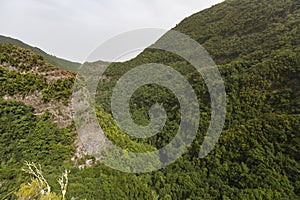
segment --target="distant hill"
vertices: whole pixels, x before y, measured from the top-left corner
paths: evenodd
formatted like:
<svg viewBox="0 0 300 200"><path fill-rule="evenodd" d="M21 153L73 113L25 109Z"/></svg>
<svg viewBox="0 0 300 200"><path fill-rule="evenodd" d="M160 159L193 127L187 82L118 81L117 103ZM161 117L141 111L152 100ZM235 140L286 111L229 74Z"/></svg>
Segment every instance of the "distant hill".
<svg viewBox="0 0 300 200"><path fill-rule="evenodd" d="M41 56L50 63L62 69L71 71L75 71L82 65L79 63L70 61L51 55L48 54L42 50L36 47L33 47L19 40L12 38L0 35L0 44L6 43L16 45L25 49L27 49L31 50L37 54Z"/></svg>
<svg viewBox="0 0 300 200"><path fill-rule="evenodd" d="M100 163L83 169L77 167L97 160L92 155L78 154L78 146L74 145L75 136L73 123L66 127L57 123L68 121L67 117L75 114L65 109L70 106L71 99L78 89L72 87L75 80L75 74L58 70L56 66L63 68L75 69L78 65L49 55L39 49L31 47L17 40L1 37L3 42L14 43L0 45L0 199L16 200L15 191L23 192L28 197L30 190L22 189L21 183L30 183L30 176L21 172L25 160L41 164L44 174L55 192L59 193L58 177L64 169L70 169L67 195L67 199L157 199L167 200L171 199L240 200L264 199L269 200L300 200L300 31L300 0L225 0L224 2L186 18L174 30L184 33L203 45L215 61L224 81L227 101L227 113L224 129L214 149L204 158L199 158L199 151L209 125L211 116L211 101L208 90L202 77L186 60L174 54L159 50L149 48L132 60L122 63L112 63L106 70L97 88L95 112L107 137L116 144L129 152L150 152L168 145L177 133L181 120L181 107L177 98L169 89L155 84L149 84L137 89L130 99L130 113L135 123L146 126L150 121L149 110L153 104L162 105L166 111L167 117L166 124L158 134L148 138L137 138L124 133L116 123L111 114L111 97L114 87L125 73L140 65L151 63L161 63L169 66L181 73L194 89L197 96L201 115L196 138L185 154L166 168L148 173L125 173L114 170ZM90 73L108 63L99 61L95 63L86 63L85 73ZM160 158L165 159L172 158L173 154L161 151ZM117 151L111 158L117 158L121 155ZM73 105L86 105L78 101L74 101ZM84 81L76 83L83 84L91 80L82 78ZM61 64L52 65L55 60ZM22 48L34 48L29 51ZM139 161L134 158L129 162Z"/></svg>

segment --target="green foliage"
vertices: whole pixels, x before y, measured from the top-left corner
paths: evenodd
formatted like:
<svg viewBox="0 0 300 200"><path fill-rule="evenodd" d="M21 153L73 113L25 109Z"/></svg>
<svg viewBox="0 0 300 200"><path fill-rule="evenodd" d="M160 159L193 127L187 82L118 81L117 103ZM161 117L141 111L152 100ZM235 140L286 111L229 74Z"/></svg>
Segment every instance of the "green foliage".
<svg viewBox="0 0 300 200"><path fill-rule="evenodd" d="M75 79L73 77L71 78L63 79L59 79L54 82L50 84L49 84L47 88L43 89L42 94L43 94L43 98L42 98L45 102L49 102L50 100L54 100L63 102L66 105L68 105L70 97L72 96L72 90Z"/></svg>
<svg viewBox="0 0 300 200"><path fill-rule="evenodd" d="M105 78L98 84L97 102L103 107L106 112L110 113L110 101L112 90L120 77L136 66L148 63L161 63L171 66L185 76L195 90L199 100L201 116L198 134L188 153L172 165L158 172L144 175L154 178L151 184L156 189L161 199L299 199L299 164L300 160L296 152L299 152L300 77L300 53L299 44L300 18L299 5L297 1L245 1L228 1L196 14L184 20L174 29L188 35L203 45L209 52L216 62L224 80L227 94L227 116L224 130L218 144L213 152L206 158L202 160L198 160L198 153L209 121L210 111L210 101L208 92L203 80L189 63L175 55L151 48L147 49L136 58L124 63L112 63L105 73ZM168 121L162 131L154 137L145 140L130 138L134 141L154 145L157 149L168 143L178 129L180 121L180 108L174 95L164 88L156 85L148 85L138 89L131 98L130 105L132 116L136 123L143 124L149 123L148 113L150 106L156 103L162 103L168 114Z"/></svg>
<svg viewBox="0 0 300 200"><path fill-rule="evenodd" d="M203 80L190 64L173 54L148 48L136 58L124 63L112 63L105 73L105 77L99 84L97 95L97 114L100 124L109 138L118 145L131 151L144 152L151 151L166 145L175 135L180 123L180 107L174 94L167 89L157 85L149 85L139 88L131 98L130 105L132 117L136 123L146 125L149 121L148 111L151 105L158 103L165 107L168 117L166 125L159 134L147 139L136 139L123 133L111 116L110 100L113 87L121 76L134 67L147 63L160 63L168 65L180 72L190 82L198 97L201 115L197 137L186 154L168 167L151 173L139 174L129 174L113 170L101 164L81 170L76 168L69 162L73 149L72 144L74 137L70 129L60 130L44 116L40 118L34 116L32 108L16 102L1 101L0 146L1 165L0 182L4 180L0 192L0 199L18 188L23 178L19 173L20 163L26 159L42 163L49 177L49 182L55 185L56 180L53 174L58 174L62 166L71 170L67 198L90 199L156 199L201 199L300 199L300 193L300 109L300 5L298 0L228 0L220 4L191 16L178 25L175 29L192 37L205 47L217 63L225 83L227 95L227 114L225 126L218 143L213 151L203 159L199 159L198 155L211 115L209 94ZM46 101L67 97L70 93L60 90L73 84L71 79L55 81L49 85L40 77L7 70L0 68L1 94L26 94L32 91L42 91ZM22 69L30 66L18 65L19 61L15 60L9 50L1 51L1 63L11 63ZM3 45L3 49L12 47ZM38 58L34 62L39 63Z"/></svg>
<svg viewBox="0 0 300 200"><path fill-rule="evenodd" d="M0 154L2 164L9 165L13 165L17 163L21 164L25 160L30 160L34 162L43 160L44 161L39 163L57 164L62 162L72 155L73 148L72 144L73 140L73 133L68 129L59 130L55 124L49 121L47 114L39 118L34 115L32 107L28 107L21 103L13 101L6 101L0 100L0 106L1 136L0 134L1 142ZM34 155L31 154L35 151Z"/></svg>
<svg viewBox="0 0 300 200"><path fill-rule="evenodd" d="M33 93L40 92L42 95L42 100L45 102L49 102L52 100L56 101L60 101L66 105L67 105L72 94L72 89L74 82L74 78L70 73L70 76L66 78L63 78L52 81L49 81L46 74L48 73L55 72L58 68L50 64L42 57L33 53L32 51L23 49L19 47L8 44L0 44L0 96L8 95L12 96L16 95L20 95L24 96L29 95Z"/></svg>
<svg viewBox="0 0 300 200"><path fill-rule="evenodd" d="M34 179L31 183L23 184L22 184L20 188L15 194L18 200L62 200L62 197L57 195L54 193L45 194L41 193L41 191L45 185L40 185L38 180L36 179Z"/></svg>
<svg viewBox="0 0 300 200"><path fill-rule="evenodd" d="M54 169L61 166L65 161L70 159L74 151L73 143L75 134L69 128L63 129L58 129L56 124L49 121L50 116L46 114L39 118L33 114L34 108L26 106L20 102L12 101L5 101L1 99L0 102L0 162L1 166L0 171L0 180L11 180L4 183L4 186L0 188L0 194L4 195L17 188L20 182L24 182L24 178L20 170L25 160L29 160L35 162L40 163L44 166L56 166Z"/></svg>
<svg viewBox="0 0 300 200"><path fill-rule="evenodd" d="M97 115L99 120L99 124L104 131L108 138L119 146L128 151L139 152L145 152L154 151L157 149L147 144L142 144L132 141L129 136L122 131L114 120L110 114L105 113L101 107L97 107Z"/></svg>
<svg viewBox="0 0 300 200"><path fill-rule="evenodd" d="M50 55L46 53L40 49L35 47L30 46L26 44L21 41L11 38L3 36L0 36L0 44L9 44L16 45L25 49L33 51L34 53L44 58L50 63L55 66L57 66L65 70L74 71L74 72L82 65L79 63L73 62L59 58L55 57L57 56Z"/></svg>
<svg viewBox="0 0 300 200"><path fill-rule="evenodd" d="M43 90L43 89L48 87L48 84L44 77L40 75L36 75L32 73L21 73L14 71L8 71L1 67L0 68L0 80L1 96L8 95L13 96L17 94L24 96L28 95L34 92L38 92Z"/></svg>

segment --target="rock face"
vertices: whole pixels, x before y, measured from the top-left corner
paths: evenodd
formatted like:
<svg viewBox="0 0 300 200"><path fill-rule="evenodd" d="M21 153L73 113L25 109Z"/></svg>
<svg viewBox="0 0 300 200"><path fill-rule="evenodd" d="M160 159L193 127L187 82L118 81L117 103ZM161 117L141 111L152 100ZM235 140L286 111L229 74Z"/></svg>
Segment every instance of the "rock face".
<svg viewBox="0 0 300 200"><path fill-rule="evenodd" d="M59 96L55 99L45 100L45 95L46 91L51 89L51 87L59 82L70 79L70 80L74 79L76 75L74 73L62 70L52 65L39 56L29 50L26 50L19 47L7 44L0 44L1 54L0 68L4 71L4 79L2 79L2 88L3 93L2 97L6 100L16 100L22 102L27 105L30 105L35 108L35 113L38 115L43 115L46 111L50 113L52 121L58 124L59 127L64 128L70 126L72 121L71 96L64 96L64 102L60 100ZM10 88L11 84L16 84L22 86L11 93ZM29 75L32 79L32 83L24 83L24 79ZM38 81L41 81L43 85L38 89ZM17 77L17 78L11 80L10 76ZM61 88L62 93L65 88ZM70 86L69 90L71 90Z"/></svg>
<svg viewBox="0 0 300 200"><path fill-rule="evenodd" d="M72 123L72 109L70 105L66 105L60 102L43 102L42 98L42 94L40 92L36 92L25 96L19 95L17 94L12 96L6 95L2 97L6 100L14 100L22 102L26 105L28 105L34 107L35 114L39 116L43 115L45 112L49 112L51 115L51 121L57 123L60 128L64 128L69 127Z"/></svg>
<svg viewBox="0 0 300 200"><path fill-rule="evenodd" d="M85 155L94 155L97 161L101 159L101 152L109 146L108 140L104 133L103 129L99 126L99 122L96 116L94 108L95 102L95 95L97 88L98 83L103 71L108 65L108 63L100 62L96 62L94 63L85 63L82 67L80 71L78 71L79 76L76 80L74 86L72 100L73 117L74 121L78 134L78 140L80 140L80 149L83 149Z"/></svg>
<svg viewBox="0 0 300 200"><path fill-rule="evenodd" d="M74 144L76 148L75 154L72 159L74 163L79 166L78 159L86 159L86 156L98 153L104 149L108 144L103 131L100 127L95 116L92 112L90 105L91 99L88 93L81 93L85 88L73 92L73 87L75 82L76 74L68 71L63 70L49 63L42 57L29 50L23 49L17 46L6 44L0 44L0 71L1 75L0 86L1 95L4 100L14 100L22 102L26 105L33 107L36 115L40 116L47 112L50 114L51 121L56 123L59 128L73 127L72 124L74 117L81 120L81 125L75 124L79 134ZM104 67L102 62L87 63L88 69L90 69L89 74L93 74L92 80L88 79L87 81L96 83L96 80L100 78L95 76L95 70ZM91 166L92 161L88 158L88 162L82 165L85 167ZM98 155L97 160L101 159ZM79 113L74 111L81 111ZM29 79L31 81L25 81Z"/></svg>

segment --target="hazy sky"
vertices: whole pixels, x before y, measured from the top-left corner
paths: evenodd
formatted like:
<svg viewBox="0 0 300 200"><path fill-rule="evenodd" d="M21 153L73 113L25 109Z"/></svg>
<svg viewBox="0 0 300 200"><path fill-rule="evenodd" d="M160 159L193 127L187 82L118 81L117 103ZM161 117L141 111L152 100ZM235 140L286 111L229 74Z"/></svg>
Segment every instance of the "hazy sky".
<svg viewBox="0 0 300 200"><path fill-rule="evenodd" d="M100 44L113 36L128 31L141 28L158 28L169 29L173 27L186 17L192 14L221 2L224 0L104 0L4 0L0 0L0 34L16 38L21 40L31 45L36 46L53 55L75 61L83 61L89 54L94 49Z"/></svg>

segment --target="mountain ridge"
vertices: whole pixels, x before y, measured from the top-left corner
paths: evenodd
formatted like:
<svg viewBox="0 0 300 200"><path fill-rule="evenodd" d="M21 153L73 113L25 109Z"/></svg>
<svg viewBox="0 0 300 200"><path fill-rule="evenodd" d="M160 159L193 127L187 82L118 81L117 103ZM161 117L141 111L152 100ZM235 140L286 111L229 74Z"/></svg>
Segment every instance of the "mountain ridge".
<svg viewBox="0 0 300 200"><path fill-rule="evenodd" d="M54 65L59 67L62 69L75 72L81 65L81 63L71 61L54 56L49 54L37 47L34 47L27 44L22 41L11 37L0 35L0 44L7 43L11 44L16 45L25 49L27 49L31 50L37 54L44 57L47 61Z"/></svg>
<svg viewBox="0 0 300 200"><path fill-rule="evenodd" d="M107 137L126 151L147 152L166 146L175 136L179 126L181 117L180 106L175 95L168 89L155 85L147 85L136 90L130 101L131 114L135 123L143 125L148 124L150 120L148 112L153 104L158 103L164 107L168 118L164 128L156 135L146 139L135 138L124 133L116 123L111 114L110 99L114 86L125 73L137 66L147 63L158 63L167 65L180 72L192 86L197 96L201 114L197 135L195 140L184 155L166 168L143 174L123 173L96 162L92 154L77 158L75 165L71 160L76 150L73 144L77 134L71 131L73 126L62 129L50 121L49 112L37 117L34 113L34 108L15 101L0 99L0 198L16 199L11 191L18 191L25 196L27 190L22 191L21 183L31 182L30 177L20 172L24 159L41 164L46 177L56 194L60 192L57 182L58 175L65 169L70 169L67 198L92 199L209 199L213 200L268 199L299 199L300 195L300 36L300 2L296 0L228 0L227 1L195 14L179 23L174 30L184 33L203 45L214 59L223 78L227 95L227 114L224 128L217 144L207 157L200 159L198 155L210 121L211 110L209 94L204 81L191 64L174 54L149 48L135 58L124 63L111 63L105 72L97 88L95 112ZM64 85L61 81L53 86L43 81L42 77L29 73L31 65L23 65L22 50L18 50L20 56L7 55L14 47L9 46L6 50L4 45L1 58L0 82L2 98L7 93L26 94L36 90L34 85L41 85L40 90L44 92L46 101L60 101L61 97L68 99L71 91L69 86L64 93ZM28 54L24 59L35 63L46 63L41 58ZM162 157L167 158L173 156L162 151ZM23 74L15 68L24 68L28 70ZM77 166L90 166L81 170ZM95 63L95 69L103 63ZM116 152L112 159L121 155ZM88 63L93 71L93 63ZM126 167L126 163L120 163Z"/></svg>

